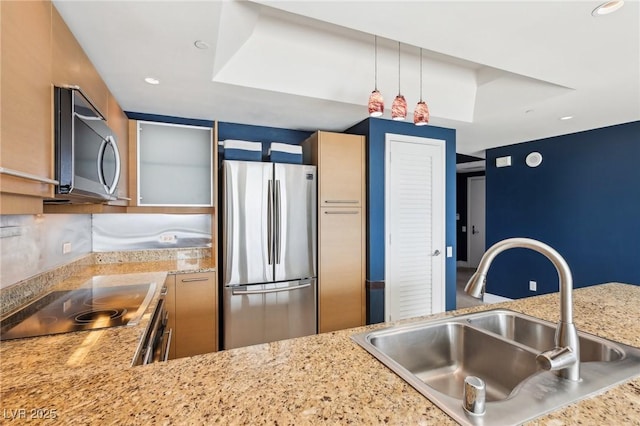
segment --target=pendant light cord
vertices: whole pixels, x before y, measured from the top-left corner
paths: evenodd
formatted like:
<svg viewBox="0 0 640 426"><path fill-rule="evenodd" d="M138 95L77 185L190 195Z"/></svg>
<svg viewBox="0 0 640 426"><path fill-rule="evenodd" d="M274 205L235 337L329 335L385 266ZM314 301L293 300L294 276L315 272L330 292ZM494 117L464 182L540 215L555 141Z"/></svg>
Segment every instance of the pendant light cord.
<svg viewBox="0 0 640 426"><path fill-rule="evenodd" d="M422 86L423 80L423 65L422 48L420 48L420 102L424 101L423 100L423 84Z"/></svg>
<svg viewBox="0 0 640 426"><path fill-rule="evenodd" d="M377 92L377 71L378 73L377 66L377 35L374 35L374 71L374 83L375 89Z"/></svg>
<svg viewBox="0 0 640 426"><path fill-rule="evenodd" d="M402 94L401 93L400 80L401 82L400 73L400 42L398 42L398 71L399 69L398 76L398 84L399 88L398 95Z"/></svg>

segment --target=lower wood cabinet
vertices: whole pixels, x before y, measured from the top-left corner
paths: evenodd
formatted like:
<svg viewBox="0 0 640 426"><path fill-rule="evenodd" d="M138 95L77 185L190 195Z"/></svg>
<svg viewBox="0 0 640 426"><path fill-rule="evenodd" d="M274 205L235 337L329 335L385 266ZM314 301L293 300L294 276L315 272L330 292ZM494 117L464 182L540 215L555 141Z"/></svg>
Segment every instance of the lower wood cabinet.
<svg viewBox="0 0 640 426"><path fill-rule="evenodd" d="M168 275L165 285L168 287L166 300L169 317L168 328L173 329L169 358L171 359L218 351L218 299L217 280L215 272Z"/></svg>
<svg viewBox="0 0 640 426"><path fill-rule="evenodd" d="M365 292L364 283L365 279L364 260L365 249L364 230L361 208L348 208L321 208L319 216L319 233L320 237L319 256L319 332L327 332L365 325Z"/></svg>

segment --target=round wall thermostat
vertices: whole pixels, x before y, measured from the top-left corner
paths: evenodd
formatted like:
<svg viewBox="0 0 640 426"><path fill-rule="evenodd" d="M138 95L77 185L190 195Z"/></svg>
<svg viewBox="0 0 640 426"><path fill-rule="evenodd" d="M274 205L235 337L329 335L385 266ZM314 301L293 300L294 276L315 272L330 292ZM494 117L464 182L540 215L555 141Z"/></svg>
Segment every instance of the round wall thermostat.
<svg viewBox="0 0 640 426"><path fill-rule="evenodd" d="M543 158L541 154L538 152L532 152L526 156L526 164L530 167L535 167L539 166L542 162Z"/></svg>

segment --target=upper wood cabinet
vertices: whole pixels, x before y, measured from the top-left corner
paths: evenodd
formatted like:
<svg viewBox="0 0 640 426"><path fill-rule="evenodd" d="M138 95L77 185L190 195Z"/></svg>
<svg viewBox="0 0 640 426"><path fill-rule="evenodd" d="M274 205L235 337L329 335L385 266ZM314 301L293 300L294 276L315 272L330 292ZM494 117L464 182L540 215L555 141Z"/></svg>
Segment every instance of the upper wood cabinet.
<svg viewBox="0 0 640 426"><path fill-rule="evenodd" d="M1 64L0 167L30 175L36 178L53 179L52 112L53 92L51 86L51 23L52 7L49 1L1 1L0 5L1 25ZM0 177L0 188L2 195L1 214L23 213L37 213L42 211L42 198L53 196L53 185L26 178L13 176L3 173Z"/></svg>
<svg viewBox="0 0 640 426"><path fill-rule="evenodd" d="M306 164L317 164L321 171L318 182L319 207L361 207L365 196L364 189L365 142L364 136L326 132L317 132L304 142L305 160Z"/></svg>
<svg viewBox="0 0 640 426"><path fill-rule="evenodd" d="M163 207L184 208L203 208L215 206L216 200L216 182L217 140L215 128L164 123L129 120L129 153L130 177L129 192L132 199L132 205L151 208Z"/></svg>
<svg viewBox="0 0 640 426"><path fill-rule="evenodd" d="M52 60L53 68L52 83L57 86L78 86L100 112L108 119L109 109L109 93L108 88L59 14L53 6L52 23Z"/></svg>

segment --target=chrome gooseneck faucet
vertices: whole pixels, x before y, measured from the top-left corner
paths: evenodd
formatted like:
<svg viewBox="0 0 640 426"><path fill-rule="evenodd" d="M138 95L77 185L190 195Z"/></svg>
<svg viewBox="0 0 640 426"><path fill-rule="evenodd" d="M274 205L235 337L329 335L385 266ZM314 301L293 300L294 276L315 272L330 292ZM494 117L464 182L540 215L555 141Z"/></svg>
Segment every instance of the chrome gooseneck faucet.
<svg viewBox="0 0 640 426"><path fill-rule="evenodd" d="M539 366L544 369L553 371L560 377L573 381L580 381L580 352L578 334L572 319L572 275L568 265L562 256L550 246L534 239L522 238L513 238L503 240L495 244L486 251L481 260L477 270L472 276L465 287L465 292L476 298L481 298L484 292L488 270L495 257L503 251L513 248L527 248L542 254L550 260L556 268L559 279L560 303L560 320L557 326L555 337L555 348L540 354L536 357Z"/></svg>

